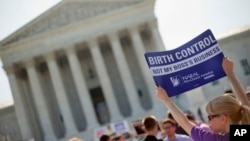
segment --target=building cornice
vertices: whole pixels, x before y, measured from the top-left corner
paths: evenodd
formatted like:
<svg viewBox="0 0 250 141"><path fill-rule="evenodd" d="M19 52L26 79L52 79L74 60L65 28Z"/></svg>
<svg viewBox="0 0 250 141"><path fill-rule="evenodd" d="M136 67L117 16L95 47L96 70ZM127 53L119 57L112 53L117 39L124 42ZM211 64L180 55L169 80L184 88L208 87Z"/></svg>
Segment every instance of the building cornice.
<svg viewBox="0 0 250 141"><path fill-rule="evenodd" d="M102 14L122 8L135 5L144 1L140 0L122 0L124 1L100 0L91 1L85 0L81 1L75 0L71 1L67 0L66 1L62 1L55 6L36 18L32 21L24 26L14 33L3 40L0 44L3 46L14 43L14 42L18 42L24 39L41 34L64 27L65 26L73 24L77 22L86 20Z"/></svg>
<svg viewBox="0 0 250 141"><path fill-rule="evenodd" d="M246 25L248 26L245 26L231 30L227 32L217 36L217 40L221 43L229 41L233 39L236 40L234 39L249 37L250 35L250 25Z"/></svg>
<svg viewBox="0 0 250 141"><path fill-rule="evenodd" d="M32 57L39 56L66 47L81 43L92 38L96 38L110 33L111 32L122 30L127 28L131 26L137 26L151 21L156 20L153 9L155 4L153 0L149 0L139 4L127 7L122 8L82 21L59 28L46 33L38 34L40 35L35 35L29 38L21 40L21 41L4 46L0 50L0 55L2 59L4 65L8 65L19 62L23 59L28 59ZM28 53L31 51L33 53Z"/></svg>

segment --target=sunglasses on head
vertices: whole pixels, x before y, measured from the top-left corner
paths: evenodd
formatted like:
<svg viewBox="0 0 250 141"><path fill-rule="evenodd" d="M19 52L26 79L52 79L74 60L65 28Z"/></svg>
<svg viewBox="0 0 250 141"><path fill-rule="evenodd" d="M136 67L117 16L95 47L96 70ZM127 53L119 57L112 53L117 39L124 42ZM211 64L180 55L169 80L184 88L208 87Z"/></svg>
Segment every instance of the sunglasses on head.
<svg viewBox="0 0 250 141"><path fill-rule="evenodd" d="M221 116L218 114L214 115L208 115L207 117L209 121L216 117Z"/></svg>

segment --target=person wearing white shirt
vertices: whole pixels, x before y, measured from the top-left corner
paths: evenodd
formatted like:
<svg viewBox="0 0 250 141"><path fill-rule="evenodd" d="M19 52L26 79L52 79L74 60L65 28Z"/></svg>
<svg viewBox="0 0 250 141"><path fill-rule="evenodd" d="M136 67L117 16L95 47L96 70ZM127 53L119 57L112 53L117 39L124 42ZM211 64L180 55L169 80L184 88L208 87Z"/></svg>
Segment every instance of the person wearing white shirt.
<svg viewBox="0 0 250 141"><path fill-rule="evenodd" d="M165 135L165 139L164 137L163 141L193 141L189 136L180 134L176 134L176 122L168 118L167 118L163 120L162 124L163 134Z"/></svg>

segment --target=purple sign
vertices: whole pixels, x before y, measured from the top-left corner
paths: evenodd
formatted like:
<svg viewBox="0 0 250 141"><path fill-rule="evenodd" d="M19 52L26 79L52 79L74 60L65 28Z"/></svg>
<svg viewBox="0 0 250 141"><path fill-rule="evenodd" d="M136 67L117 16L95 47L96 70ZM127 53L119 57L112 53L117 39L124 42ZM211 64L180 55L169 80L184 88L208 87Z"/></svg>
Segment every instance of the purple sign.
<svg viewBox="0 0 250 141"><path fill-rule="evenodd" d="M199 87L203 85L221 78L225 76L222 66L222 60L224 56L215 38L210 30L207 30L201 34L187 43L174 50L157 52L151 52L145 53L145 57L156 84L162 87L166 90L170 97L174 96L195 88Z"/></svg>

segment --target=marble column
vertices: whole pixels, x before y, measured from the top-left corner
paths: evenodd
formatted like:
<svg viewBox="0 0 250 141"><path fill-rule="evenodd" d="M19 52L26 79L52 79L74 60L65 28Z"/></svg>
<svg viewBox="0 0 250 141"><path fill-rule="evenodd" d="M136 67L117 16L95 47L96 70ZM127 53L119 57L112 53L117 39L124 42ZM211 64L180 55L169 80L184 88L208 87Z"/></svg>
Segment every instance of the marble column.
<svg viewBox="0 0 250 141"><path fill-rule="evenodd" d="M75 125L72 113L71 112L69 102L67 97L66 92L63 85L62 80L60 73L60 71L57 64L56 59L53 53L50 53L45 56L46 62L47 62L49 71L53 86L59 106L60 110L62 113L63 119L66 129L66 136L69 135L75 134L78 132L75 126Z"/></svg>
<svg viewBox="0 0 250 141"><path fill-rule="evenodd" d="M163 41L160 34L158 29L157 20L154 20L149 22L149 27L151 31L152 34L152 38L157 50L158 51L162 51L166 50L164 45L163 42Z"/></svg>
<svg viewBox="0 0 250 141"><path fill-rule="evenodd" d="M17 118L18 123L20 131L21 131L22 138L23 140L27 140L33 137L31 132L27 115L25 110L26 108L24 104L24 101L22 101L22 95L18 87L18 79L15 74L13 66L9 66L5 68L5 69L7 73L11 89L13 98L14 100L15 113Z"/></svg>
<svg viewBox="0 0 250 141"><path fill-rule="evenodd" d="M102 55L98 44L97 41L93 40L92 40L88 42L90 49L90 50L94 63L97 73L99 80L101 84L101 87L104 93L105 98L108 106L109 112L111 116L111 121L115 121L123 119L122 118L121 114L118 108L118 104L115 98L115 95L111 84L110 79L108 75L107 70L105 66L104 60Z"/></svg>
<svg viewBox="0 0 250 141"><path fill-rule="evenodd" d="M23 62L26 68L28 75L28 76L30 83L33 96L36 106L39 117L39 119L41 122L44 134L44 140L56 140L56 137L53 131L53 129L49 114L49 113L46 106L45 98L44 98L40 82L39 81L36 69L35 68L35 62L34 64L33 60L25 60L27 61Z"/></svg>
<svg viewBox="0 0 250 141"><path fill-rule="evenodd" d="M123 83L125 87L126 92L128 96L129 101L131 105L132 111L132 116L136 115L142 112L144 112L141 105L140 106L140 101L137 93L136 88L133 81L125 56L123 52L121 44L119 39L119 35L115 33L112 33L108 35L109 38L115 58Z"/></svg>
<svg viewBox="0 0 250 141"><path fill-rule="evenodd" d="M82 72L80 63L77 57L74 47L70 47L65 49L67 57L68 58L70 67L73 77L76 87L81 103L83 107L87 122L88 126L88 129L91 129L99 126L96 115L94 112L95 111L93 107L92 101L85 81L84 76Z"/></svg>
<svg viewBox="0 0 250 141"><path fill-rule="evenodd" d="M148 88L150 96L152 100L153 107L153 109L157 102L158 103L160 102L156 100L155 93L154 87L155 89L155 84L153 80L152 74L151 74L147 64L144 56L145 50L143 43L143 42L139 33L139 31L137 27L132 27L128 29L130 33L133 46L133 48L135 51L136 56L140 66L142 73L143 76L146 82L146 84Z"/></svg>

